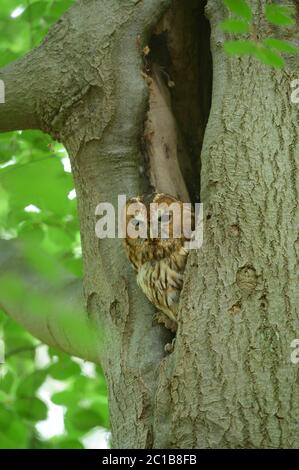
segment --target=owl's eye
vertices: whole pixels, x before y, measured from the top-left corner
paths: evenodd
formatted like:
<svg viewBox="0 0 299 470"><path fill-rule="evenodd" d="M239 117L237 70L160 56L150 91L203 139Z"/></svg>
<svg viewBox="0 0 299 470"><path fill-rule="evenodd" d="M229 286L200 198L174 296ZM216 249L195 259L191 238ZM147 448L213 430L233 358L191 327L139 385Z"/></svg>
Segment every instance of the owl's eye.
<svg viewBox="0 0 299 470"><path fill-rule="evenodd" d="M169 223L171 219L171 213L162 213L164 214L160 214L158 218L158 222L163 223Z"/></svg>

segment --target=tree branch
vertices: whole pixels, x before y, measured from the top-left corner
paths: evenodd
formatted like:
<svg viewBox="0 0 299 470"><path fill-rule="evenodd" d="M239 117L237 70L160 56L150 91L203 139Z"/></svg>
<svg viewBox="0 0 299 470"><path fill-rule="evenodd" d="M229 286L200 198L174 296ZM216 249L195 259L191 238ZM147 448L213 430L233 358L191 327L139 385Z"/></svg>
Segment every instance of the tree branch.
<svg viewBox="0 0 299 470"><path fill-rule="evenodd" d="M42 278L41 273L30 267L22 250L22 245L16 242L0 240L0 307L4 312L30 332L34 336L49 345L68 353L99 364L99 349L100 335L95 335L94 330L86 315L83 303L82 288L80 280L71 277L62 272L56 281Z"/></svg>
<svg viewBox="0 0 299 470"><path fill-rule="evenodd" d="M0 131L3 132L22 129L37 129L40 127L38 117L36 111L36 102L37 98L35 85L37 77L32 66L34 61L32 60L36 52L34 52L31 57L27 56L5 67L0 70L0 79L4 84L4 103L0 103Z"/></svg>

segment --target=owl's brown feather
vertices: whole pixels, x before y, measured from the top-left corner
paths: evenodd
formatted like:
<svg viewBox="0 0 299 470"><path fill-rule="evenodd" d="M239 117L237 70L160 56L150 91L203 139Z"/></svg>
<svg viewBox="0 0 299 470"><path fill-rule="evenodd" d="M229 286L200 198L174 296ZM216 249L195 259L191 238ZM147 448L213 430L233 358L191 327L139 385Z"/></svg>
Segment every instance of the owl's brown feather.
<svg viewBox="0 0 299 470"><path fill-rule="evenodd" d="M180 293L183 285L183 276L186 264L188 252L184 246L187 238L182 235L179 239L172 236L175 232L175 230L171 220L169 226L169 233L170 237L166 239L158 238L151 238L150 233L144 238L131 238L128 234L124 241L124 246L127 257L137 273L137 283L150 301L165 315L158 316L158 321L164 323L166 327L174 331L176 330L178 309ZM147 208L147 221L150 232L150 225L149 206L151 202L159 204L164 203L166 207L175 202L179 203L182 208L182 203L171 196L163 194L155 194L152 198L146 199L142 197L132 198L127 202L125 216L126 228L129 222L139 213L138 208L138 203L143 203ZM132 203L137 204L135 213L130 215L127 212L127 207ZM139 217L138 224L140 219L142 224L142 217Z"/></svg>

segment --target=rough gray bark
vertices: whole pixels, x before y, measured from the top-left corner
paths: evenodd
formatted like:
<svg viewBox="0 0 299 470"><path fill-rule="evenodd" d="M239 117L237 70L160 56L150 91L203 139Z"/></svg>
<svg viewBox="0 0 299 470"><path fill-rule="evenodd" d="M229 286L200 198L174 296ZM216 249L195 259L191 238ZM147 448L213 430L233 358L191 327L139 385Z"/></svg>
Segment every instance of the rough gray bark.
<svg viewBox="0 0 299 470"><path fill-rule="evenodd" d="M298 59L289 61L286 71L276 71L260 64L253 59L229 60L222 53L223 36L216 26L223 16L219 2L210 0L208 10L212 26L212 45L214 65L213 102L202 155L202 200L205 206L204 247L198 252L190 255L182 299L181 319L174 353L164 361L158 389L155 425L155 446L210 447L232 448L257 447L299 447L298 427L299 417L298 369L290 360L291 342L299 334L298 295L298 195L299 186L298 163L299 148L298 131L298 107L290 102L290 81L296 77ZM257 29L261 37L267 30L261 15L261 8L265 2L250 2L255 9ZM292 39L298 40L298 28Z"/></svg>
<svg viewBox="0 0 299 470"><path fill-rule="evenodd" d="M225 17L221 0L209 0L208 10L212 31L213 75L213 102L202 153L201 193L205 208L204 247L198 252L190 254L181 304L180 321L174 352L165 358L164 346L168 338L162 327L152 324L153 309L137 289L134 277L122 252L120 240L98 241L94 233L96 204L103 201L116 202L117 194L133 195L142 191L144 181L138 170L142 162L140 143L147 106L147 86L142 77L142 46L146 44L150 32L171 2L166 0L126 1L79 1L51 31L44 43L23 61L39 66L50 84L46 91L44 85L32 83L36 103L30 125L46 130L63 141L70 153L78 200L84 260L84 291L89 319L106 333L101 341L101 361L108 382L113 443L114 447L189 447L298 447L299 400L298 387L298 370L290 361L290 342L299 335L297 274L298 262L298 108L290 103L290 81L296 77L299 61L291 58L285 71L276 71L248 58L228 59L222 51L223 37L216 25ZM255 14L256 28L260 35L270 33L261 15L265 0L251 1ZM18 97L8 110L11 118L7 127L0 113L1 130L19 128L20 122L12 117L21 104ZM10 67L23 70L22 61ZM6 69L0 77L10 77ZM292 38L299 39L295 30Z"/></svg>

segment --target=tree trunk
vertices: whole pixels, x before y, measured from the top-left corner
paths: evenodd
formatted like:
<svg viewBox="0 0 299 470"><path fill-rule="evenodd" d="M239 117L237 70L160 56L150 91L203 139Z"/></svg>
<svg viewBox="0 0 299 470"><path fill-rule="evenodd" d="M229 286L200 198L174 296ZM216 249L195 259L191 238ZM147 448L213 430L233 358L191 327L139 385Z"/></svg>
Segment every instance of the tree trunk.
<svg viewBox="0 0 299 470"><path fill-rule="evenodd" d="M84 290L89 322L96 322L100 335L100 358L108 383L113 446L119 448L190 448L299 447L299 413L298 368L291 363L291 342L299 335L298 294L298 172L299 138L298 108L290 99L292 81L298 69L298 59L289 59L286 69L279 71L263 65L252 58L233 59L226 56L222 47L224 39L218 24L227 16L221 0L209 0L206 10L211 28L212 72L209 45L209 28L204 17L202 1L108 1L79 1L52 31L43 45L32 53L36 59L21 59L20 71L44 63L46 53L51 67L44 66L43 73L53 78L47 90L40 90L41 84L36 87L35 105L27 109L30 122L62 140L70 153L78 200L84 263ZM117 194L136 195L146 186L145 175L138 170L152 162L145 162L141 143L150 90L144 77L144 55L141 50L148 44L153 51L159 50L166 31L168 36L167 50L172 60L172 78L176 85L172 95L172 109L179 145L184 146L176 156L181 165L183 178L193 201L197 200L200 168L201 200L204 204L204 246L189 254L180 306L179 323L174 352L166 356L164 348L170 334L152 321L153 308L137 288L135 278L124 256L120 240L98 240L95 235L95 207L101 202L108 201L117 205ZM251 1L258 37L269 36L271 32L262 14L266 0ZM7 107L9 127L2 123L6 105L0 105L0 128L5 130L19 127L19 117L15 127L13 117L18 108L18 96ZM17 63L0 72L0 78L10 80L12 70L18 71ZM211 71L213 75L212 106L209 110L210 99ZM163 67L165 60L152 56L151 60ZM295 27L291 34L294 41L299 40ZM198 158L203 141L200 163ZM163 17L172 2L171 10Z"/></svg>
<svg viewBox="0 0 299 470"><path fill-rule="evenodd" d="M221 46L223 39L216 27L222 16L218 3L210 1L208 10L212 28L212 45L214 64L213 104L202 153L201 194L205 210L204 245L200 251L189 256L181 307L180 323L175 350L164 366L165 373L161 374L157 397L163 396L163 405L156 408L156 446L209 447L233 448L244 447L299 447L298 425L299 415L298 368L291 364L291 343L299 334L298 299L298 157L299 151L298 128L298 107L290 102L290 82L295 76L295 61L290 61L286 70L277 72L262 65L252 59L229 60L224 56ZM251 2L256 11L256 20L260 36L268 33L258 11L263 2Z"/></svg>

